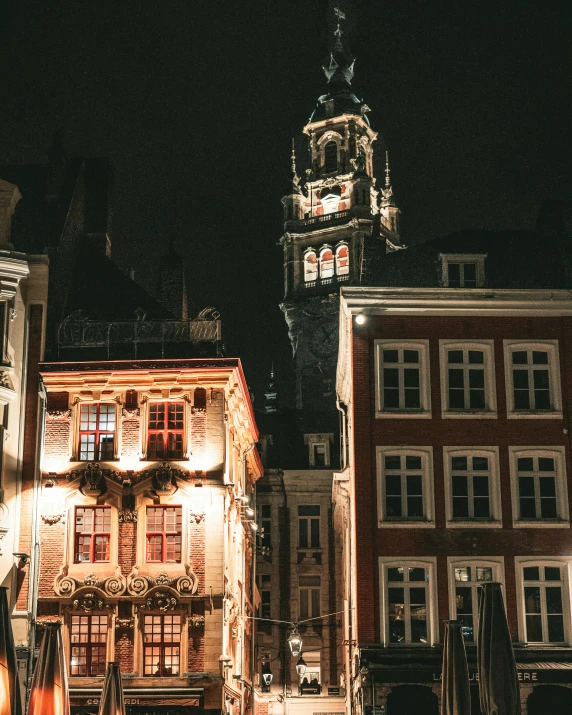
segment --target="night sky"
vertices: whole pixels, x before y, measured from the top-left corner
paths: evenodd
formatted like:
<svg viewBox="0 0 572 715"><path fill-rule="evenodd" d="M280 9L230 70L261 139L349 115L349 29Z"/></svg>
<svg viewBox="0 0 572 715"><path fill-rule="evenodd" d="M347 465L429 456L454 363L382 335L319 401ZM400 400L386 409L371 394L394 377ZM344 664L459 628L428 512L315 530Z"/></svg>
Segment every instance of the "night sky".
<svg viewBox="0 0 572 715"><path fill-rule="evenodd" d="M55 129L61 131L68 156L108 156L115 171L111 233L114 260L125 269L134 265L138 282L156 290L155 261L172 240L188 262L194 312L210 304L220 309L228 354L242 356L250 384L257 389L274 359L281 382L288 371L289 347L279 304L282 295L281 204L289 162L291 137L300 133L326 83L320 67L328 47L328 0L223 2L123 0L21 0L2 10L0 41L3 57L0 84L0 163L42 163ZM371 106L370 121L379 134L377 176L381 178L381 151L389 147L395 195L403 213L403 241L410 244L463 228L533 228L539 205L547 198L571 198L571 12L552 0L488 1L430 0L345 0L352 50L357 56L354 89Z"/></svg>

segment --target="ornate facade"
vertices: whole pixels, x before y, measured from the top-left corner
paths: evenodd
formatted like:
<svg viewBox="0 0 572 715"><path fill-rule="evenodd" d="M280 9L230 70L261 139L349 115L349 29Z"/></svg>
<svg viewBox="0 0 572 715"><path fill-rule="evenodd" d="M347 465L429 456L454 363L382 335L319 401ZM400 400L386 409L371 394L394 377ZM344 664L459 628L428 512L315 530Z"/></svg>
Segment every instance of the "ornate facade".
<svg viewBox="0 0 572 715"><path fill-rule="evenodd" d="M73 713L97 713L101 683L107 661L118 660L123 674L128 712L134 715L150 711L180 713L211 711L231 715L249 712L252 692L253 538L250 498L262 468L255 448L258 433L239 361L210 359L52 364L42 365L41 376L48 395L39 510L40 561L38 624L57 617L62 622L69 667Z"/></svg>

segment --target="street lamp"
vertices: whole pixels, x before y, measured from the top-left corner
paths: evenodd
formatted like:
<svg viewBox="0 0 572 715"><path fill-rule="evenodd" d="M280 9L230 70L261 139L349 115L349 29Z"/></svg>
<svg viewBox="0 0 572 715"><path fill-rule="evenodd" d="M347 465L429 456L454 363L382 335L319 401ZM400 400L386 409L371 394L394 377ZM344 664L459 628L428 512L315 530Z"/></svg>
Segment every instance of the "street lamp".
<svg viewBox="0 0 572 715"><path fill-rule="evenodd" d="M292 656L297 656L301 654L302 648L303 643L300 635L297 629L295 625L288 639L288 643L291 651Z"/></svg>
<svg viewBox="0 0 572 715"><path fill-rule="evenodd" d="M262 677L264 685L264 692L268 692L273 679L273 675L268 661L264 661L262 668Z"/></svg>
<svg viewBox="0 0 572 715"><path fill-rule="evenodd" d="M302 656L301 655L297 663L296 668L297 673L299 676L303 676L306 672L307 666Z"/></svg>

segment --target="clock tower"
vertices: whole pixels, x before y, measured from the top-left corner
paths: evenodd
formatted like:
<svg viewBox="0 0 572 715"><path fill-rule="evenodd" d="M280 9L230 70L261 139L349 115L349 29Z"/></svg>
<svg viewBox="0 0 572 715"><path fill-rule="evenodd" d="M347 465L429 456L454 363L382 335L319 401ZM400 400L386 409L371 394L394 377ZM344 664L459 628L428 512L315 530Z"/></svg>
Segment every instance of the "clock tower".
<svg viewBox="0 0 572 715"><path fill-rule="evenodd" d="M402 248L399 227L400 212L394 201L387 159L384 185L379 188L373 175L374 143L377 137L368 120L369 107L352 90L355 60L350 52L343 28L344 14L336 7L337 26L331 39L331 50L322 67L328 84L303 131L307 138L309 167L302 178L298 175L294 147L292 153L292 171L286 194L282 199L284 210L284 231L281 242L284 252L285 297L281 306L287 323L294 356L296 384L296 407L302 417L302 430L308 433L323 432L336 433L338 422L335 393L335 380L338 346L338 316L340 286L362 284L373 256Z"/></svg>

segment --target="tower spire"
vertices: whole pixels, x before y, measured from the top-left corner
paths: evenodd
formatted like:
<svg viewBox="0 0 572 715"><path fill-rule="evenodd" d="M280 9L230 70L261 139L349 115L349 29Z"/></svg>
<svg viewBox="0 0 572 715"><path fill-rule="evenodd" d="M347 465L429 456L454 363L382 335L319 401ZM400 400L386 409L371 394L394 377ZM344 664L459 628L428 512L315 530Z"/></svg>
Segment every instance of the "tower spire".
<svg viewBox="0 0 572 715"><path fill-rule="evenodd" d="M388 154L388 151L386 151L386 155L385 160L386 158L385 175L385 189L391 191L390 170Z"/></svg>
<svg viewBox="0 0 572 715"><path fill-rule="evenodd" d="M346 14L336 5L333 10L337 21L333 36L332 48L329 56L323 64L323 70L328 80L328 85L338 88L349 87L353 77L355 60L351 55L347 46L347 42L344 42L344 31L342 27L342 22L346 20Z"/></svg>

